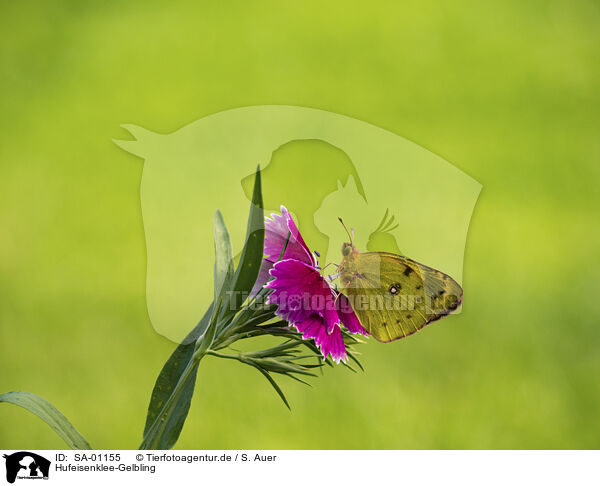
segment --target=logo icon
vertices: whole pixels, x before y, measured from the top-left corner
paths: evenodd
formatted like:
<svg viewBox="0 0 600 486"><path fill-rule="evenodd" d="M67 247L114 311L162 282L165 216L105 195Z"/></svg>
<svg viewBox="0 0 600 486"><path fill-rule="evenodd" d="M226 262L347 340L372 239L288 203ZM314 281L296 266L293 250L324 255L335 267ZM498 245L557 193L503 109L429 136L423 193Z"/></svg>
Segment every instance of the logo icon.
<svg viewBox="0 0 600 486"><path fill-rule="evenodd" d="M4 454L6 466L6 478L9 483L14 483L17 478L22 479L48 479L51 461L35 453L25 451L21 451L8 455Z"/></svg>

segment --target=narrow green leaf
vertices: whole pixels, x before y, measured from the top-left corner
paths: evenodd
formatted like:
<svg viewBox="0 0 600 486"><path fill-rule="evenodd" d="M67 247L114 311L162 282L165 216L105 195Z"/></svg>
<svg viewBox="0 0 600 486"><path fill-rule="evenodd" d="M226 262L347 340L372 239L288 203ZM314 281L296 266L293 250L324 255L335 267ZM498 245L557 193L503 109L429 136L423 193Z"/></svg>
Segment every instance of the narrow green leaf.
<svg viewBox="0 0 600 486"><path fill-rule="evenodd" d="M355 357L353 353L349 352L348 351L348 355L352 361L354 361L356 365L360 368L360 370L364 372L364 369L362 365L359 360Z"/></svg>
<svg viewBox="0 0 600 486"><path fill-rule="evenodd" d="M224 294L229 291L234 272L233 252L229 234L220 211L216 211L214 218L214 239L215 253L214 280L215 302L219 302Z"/></svg>
<svg viewBox="0 0 600 486"><path fill-rule="evenodd" d="M264 370L259 366L252 364L259 372L261 372L273 387L288 409L288 410L292 410L283 392L279 386L276 382L270 375L268 372Z"/></svg>
<svg viewBox="0 0 600 486"><path fill-rule="evenodd" d="M181 379L189 365L192 362L197 339L206 332L211 317L213 313L213 304L211 304L205 315L196 326L177 347L173 352L163 367L157 379L151 396L143 435L144 439L142 445L144 445L150 429L161 413L173 391L175 386ZM191 399L193 395L197 369L187 379L177 405L176 409L169 422L167 433L156 443L152 442L153 446L146 448L169 449L176 443L190 408Z"/></svg>
<svg viewBox="0 0 600 486"><path fill-rule="evenodd" d="M215 307L208 326L205 333L197 340L196 346L194 351L194 355L204 355L208 350L212 348L215 340L215 336L217 332L218 318L222 307Z"/></svg>
<svg viewBox="0 0 600 486"><path fill-rule="evenodd" d="M357 372L352 366L347 363L342 361L341 364L346 368L352 372L354 373L358 373Z"/></svg>
<svg viewBox="0 0 600 486"><path fill-rule="evenodd" d="M264 358L259 360L254 360L255 363L263 369L270 372L281 373L279 374L295 373L304 375L309 376L318 376L299 365L283 362L270 358Z"/></svg>
<svg viewBox="0 0 600 486"><path fill-rule="evenodd" d="M264 246L264 215L261 182L260 165L256 173L251 206L248 220L245 244L234 276L233 291L230 308L237 310L241 305L255 284L260 268L262 262Z"/></svg>
<svg viewBox="0 0 600 486"><path fill-rule="evenodd" d="M288 229L288 232L279 256L277 262L281 261L283 258L287 249L290 240L291 234L291 233Z"/></svg>
<svg viewBox="0 0 600 486"><path fill-rule="evenodd" d="M287 374L286 376L307 386L312 387L312 385L306 381L303 380L298 377L297 377L292 374Z"/></svg>
<svg viewBox="0 0 600 486"><path fill-rule="evenodd" d="M211 318L206 332L199 338L196 348L197 353L202 354L208 350L212 345L216 334L219 317L228 310L227 307L229 305L231 288L234 272L234 267L232 247L229 234L220 211L216 211L214 218L214 239L215 253L214 276L214 300L215 304Z"/></svg>
<svg viewBox="0 0 600 486"><path fill-rule="evenodd" d="M21 391L7 393L0 395L0 402L11 403L19 406L27 410L36 415L49 425L67 444L71 449L78 450L90 450L92 448L85 438L79 433L63 414L59 411L49 402L43 398L35 394Z"/></svg>

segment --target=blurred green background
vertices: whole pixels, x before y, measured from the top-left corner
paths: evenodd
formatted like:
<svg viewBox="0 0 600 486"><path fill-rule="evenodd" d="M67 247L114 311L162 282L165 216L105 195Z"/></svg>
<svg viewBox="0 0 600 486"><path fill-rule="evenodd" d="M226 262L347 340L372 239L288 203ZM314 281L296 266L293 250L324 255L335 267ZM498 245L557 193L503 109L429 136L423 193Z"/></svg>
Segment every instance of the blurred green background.
<svg viewBox="0 0 600 486"><path fill-rule="evenodd" d="M119 125L132 122L165 134L210 113L252 104L287 104L313 107L348 115L403 135L445 158L484 185L470 228L464 271L465 304L463 312L393 345L370 342L362 348L366 373L354 375L343 369L329 370L310 387L282 382L294 409L289 413L256 370L209 358L200 367L197 390L178 448L600 448L600 359L598 230L600 163L600 6L592 1L473 2L304 2L282 6L280 2L176 2L29 3L3 2L0 7L0 129L0 391L25 390L40 394L58 407L96 448L136 448L139 444L151 387L174 344L156 334L148 320L145 298L145 246L139 198L142 161L115 146L110 139L127 137ZM0 449L64 448L63 442L40 420L16 406L0 405Z"/></svg>

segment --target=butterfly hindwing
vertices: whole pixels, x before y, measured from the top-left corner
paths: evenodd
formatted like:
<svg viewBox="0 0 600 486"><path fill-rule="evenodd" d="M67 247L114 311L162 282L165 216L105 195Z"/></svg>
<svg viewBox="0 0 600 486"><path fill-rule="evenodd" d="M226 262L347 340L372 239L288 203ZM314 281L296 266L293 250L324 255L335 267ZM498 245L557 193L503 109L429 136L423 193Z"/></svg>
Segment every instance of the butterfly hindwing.
<svg viewBox="0 0 600 486"><path fill-rule="evenodd" d="M446 274L405 257L389 253L380 252L358 253L343 263L340 268L343 293L349 297L354 310L363 327L379 341L390 342L407 336L421 329L428 324L454 311L462 302L462 289L459 284Z"/></svg>

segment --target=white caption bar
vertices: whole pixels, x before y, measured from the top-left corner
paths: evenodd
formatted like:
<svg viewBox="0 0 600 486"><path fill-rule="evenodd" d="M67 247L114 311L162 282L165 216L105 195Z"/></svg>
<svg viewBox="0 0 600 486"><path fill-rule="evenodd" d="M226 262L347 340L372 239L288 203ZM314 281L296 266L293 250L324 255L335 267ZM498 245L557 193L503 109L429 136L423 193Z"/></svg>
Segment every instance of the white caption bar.
<svg viewBox="0 0 600 486"><path fill-rule="evenodd" d="M47 480L39 486L64 485L110 485L183 484L229 484L290 486L312 484L324 485L359 484L458 485L557 484L600 485L600 451L154 451L77 451L53 450L49 451L1 451L5 461L0 484L35 486L37 480Z"/></svg>

